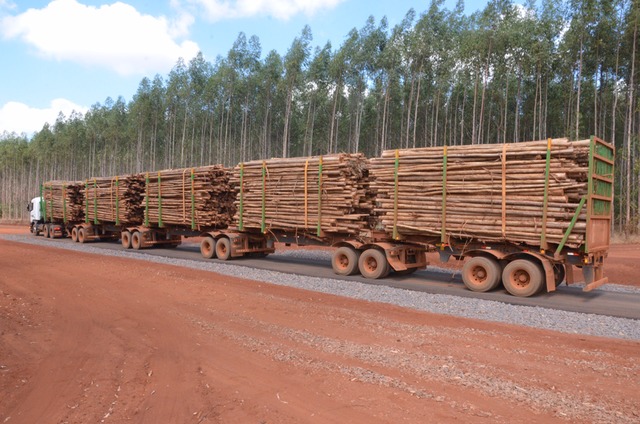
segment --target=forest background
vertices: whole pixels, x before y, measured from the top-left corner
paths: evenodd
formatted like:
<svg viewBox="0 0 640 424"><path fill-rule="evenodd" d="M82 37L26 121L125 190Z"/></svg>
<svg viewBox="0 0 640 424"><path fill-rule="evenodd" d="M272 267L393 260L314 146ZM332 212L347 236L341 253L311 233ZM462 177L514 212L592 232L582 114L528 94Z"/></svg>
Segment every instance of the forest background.
<svg viewBox="0 0 640 424"><path fill-rule="evenodd" d="M595 135L616 145L615 204L615 230L627 235L639 232L640 190L640 102L638 93L640 0L544 0L515 6L510 0L492 0L479 12L466 16L461 0L452 11L445 8L442 0L432 0L427 11L409 10L401 23L390 28L385 18L378 20L373 16L343 37L340 45L313 46L312 28L304 27L283 56L276 51L262 52L259 38L240 33L228 54L209 62L200 54L187 63L180 59L168 75L143 78L132 100L107 98L103 103L95 103L86 114L60 115L53 125L46 124L31 137L8 132L0 135L0 219L26 219L28 199L38 195L41 182L49 180L84 180L88 178L219 163L229 166L252 159L317 155L341 152L362 152L373 158L386 149L469 144L516 142L561 137L580 139Z"/></svg>

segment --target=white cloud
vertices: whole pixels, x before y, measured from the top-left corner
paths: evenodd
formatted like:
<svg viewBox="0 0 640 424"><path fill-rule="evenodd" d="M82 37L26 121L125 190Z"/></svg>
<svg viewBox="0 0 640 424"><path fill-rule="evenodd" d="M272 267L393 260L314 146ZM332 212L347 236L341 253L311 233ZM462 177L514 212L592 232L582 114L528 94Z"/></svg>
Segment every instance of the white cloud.
<svg viewBox="0 0 640 424"><path fill-rule="evenodd" d="M209 19L215 21L236 18L244 18L262 15L267 15L280 20L289 20L292 16L302 13L310 16L324 9L332 9L345 0L187 0L188 2L203 7L206 12Z"/></svg>
<svg viewBox="0 0 640 424"><path fill-rule="evenodd" d="M80 106L68 100L60 98L52 100L49 107L41 109L29 107L28 105L17 102L9 102L3 105L0 109L0 135L5 131L19 134L26 133L29 137L35 132L41 130L46 121L51 125L53 125L61 111L67 118L74 111L84 114L89 108Z"/></svg>
<svg viewBox="0 0 640 424"><path fill-rule="evenodd" d="M19 38L36 49L37 53L44 57L62 61L68 60L90 66L98 66L111 69L122 75L145 74L168 71L181 56L187 61L196 55L199 50L197 43L188 40L178 43L174 38L186 35L189 27L193 22L193 16L182 12L175 21L169 21L163 16L157 17L141 14L132 6L119 2L98 7L82 5L75 0L54 0L42 9L30 9L19 15L6 17L0 20L0 33L6 38Z"/></svg>

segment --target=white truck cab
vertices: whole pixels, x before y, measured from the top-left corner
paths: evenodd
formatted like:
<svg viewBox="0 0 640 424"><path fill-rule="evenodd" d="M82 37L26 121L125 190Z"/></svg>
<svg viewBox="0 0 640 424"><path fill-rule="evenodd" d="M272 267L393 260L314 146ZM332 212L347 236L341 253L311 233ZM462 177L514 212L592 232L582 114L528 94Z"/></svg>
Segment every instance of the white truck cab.
<svg viewBox="0 0 640 424"><path fill-rule="evenodd" d="M27 206L27 208L30 213L30 229L32 233L39 231L39 224L43 224L43 217L41 211L41 205L42 197L34 197Z"/></svg>

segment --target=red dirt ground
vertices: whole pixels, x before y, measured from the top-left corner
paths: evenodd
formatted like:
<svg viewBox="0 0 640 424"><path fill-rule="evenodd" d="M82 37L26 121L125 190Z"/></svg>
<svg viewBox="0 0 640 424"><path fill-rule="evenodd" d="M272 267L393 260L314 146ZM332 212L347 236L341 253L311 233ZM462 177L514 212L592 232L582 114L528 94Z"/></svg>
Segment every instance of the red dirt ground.
<svg viewBox="0 0 640 424"><path fill-rule="evenodd" d="M640 343L560 333L445 316L234 278L185 268L9 242L0 240L0 423L201 423L306 423L493 422L518 423L577 422L640 422ZM640 249L626 248L620 261L637 271ZM615 277L633 282L632 272ZM0 232L17 231L0 226Z"/></svg>

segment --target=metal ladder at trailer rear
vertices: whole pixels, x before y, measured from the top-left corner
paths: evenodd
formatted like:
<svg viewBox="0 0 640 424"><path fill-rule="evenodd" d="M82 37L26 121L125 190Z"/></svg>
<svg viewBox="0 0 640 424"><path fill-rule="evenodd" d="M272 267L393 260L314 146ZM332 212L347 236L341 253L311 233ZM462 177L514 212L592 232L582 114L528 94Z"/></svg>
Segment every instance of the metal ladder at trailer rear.
<svg viewBox="0 0 640 424"><path fill-rule="evenodd" d="M603 266L610 244L613 203L613 192L615 152L613 146L592 135L590 146L589 156L588 193L582 200L570 225L561 243L556 250L555 257L559 258L565 243L583 207L586 203L587 220L583 255L579 264L568 255L567 267L567 283L571 285L574 281L572 270L572 265L581 265L586 285L583 291L590 291L608 282L608 278L603 276Z"/></svg>

